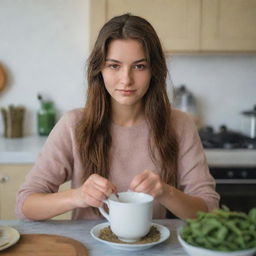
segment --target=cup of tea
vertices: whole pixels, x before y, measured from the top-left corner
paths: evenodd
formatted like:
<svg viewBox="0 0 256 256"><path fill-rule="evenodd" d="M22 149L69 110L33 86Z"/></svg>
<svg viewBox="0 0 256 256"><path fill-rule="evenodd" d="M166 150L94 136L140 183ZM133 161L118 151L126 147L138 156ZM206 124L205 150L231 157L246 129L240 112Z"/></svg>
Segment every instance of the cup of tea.
<svg viewBox="0 0 256 256"><path fill-rule="evenodd" d="M134 242L139 240L143 237L148 233L150 229L152 224L153 206L153 202L154 198L150 195L143 193L133 192L130 191L126 192L122 192L118 193L118 197L114 194L110 195L108 199L103 202L107 204L109 210L108 214L101 206L99 209L102 215L109 221L111 230L121 241L130 242Z"/></svg>

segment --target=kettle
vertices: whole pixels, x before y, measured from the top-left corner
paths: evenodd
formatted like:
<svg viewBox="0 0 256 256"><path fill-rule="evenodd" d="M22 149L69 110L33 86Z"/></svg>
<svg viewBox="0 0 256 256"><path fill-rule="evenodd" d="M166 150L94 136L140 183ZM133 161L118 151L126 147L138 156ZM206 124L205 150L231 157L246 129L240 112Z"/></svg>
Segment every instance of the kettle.
<svg viewBox="0 0 256 256"><path fill-rule="evenodd" d="M181 86L175 89L174 107L182 111L194 114L196 113L196 104L195 99L192 93L187 89L185 85L181 85Z"/></svg>
<svg viewBox="0 0 256 256"><path fill-rule="evenodd" d="M176 108L191 115L192 118L195 122L198 127L199 125L199 116L197 111L196 100L193 94L187 89L185 85L182 84L182 85L174 90L174 108Z"/></svg>

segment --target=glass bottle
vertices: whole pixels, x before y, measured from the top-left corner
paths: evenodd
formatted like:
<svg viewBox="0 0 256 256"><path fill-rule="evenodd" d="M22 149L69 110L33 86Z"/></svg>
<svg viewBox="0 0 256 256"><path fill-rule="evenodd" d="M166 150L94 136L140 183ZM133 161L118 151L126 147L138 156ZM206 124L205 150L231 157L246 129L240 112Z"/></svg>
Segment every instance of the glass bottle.
<svg viewBox="0 0 256 256"><path fill-rule="evenodd" d="M37 115L38 131L39 135L45 136L49 135L49 134L54 126L56 121L56 113L53 102L47 101L41 101L41 107L38 112Z"/></svg>

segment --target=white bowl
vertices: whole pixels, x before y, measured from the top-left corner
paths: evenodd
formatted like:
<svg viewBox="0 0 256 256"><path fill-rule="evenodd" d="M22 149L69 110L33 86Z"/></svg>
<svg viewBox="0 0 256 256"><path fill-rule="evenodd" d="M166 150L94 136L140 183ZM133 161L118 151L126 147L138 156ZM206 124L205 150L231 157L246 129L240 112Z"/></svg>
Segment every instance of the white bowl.
<svg viewBox="0 0 256 256"><path fill-rule="evenodd" d="M254 256L252 255L256 252L256 248L249 249L231 252L226 252L216 251L199 247L193 246L188 243L182 239L182 238L180 235L181 228L178 232L178 239L180 243L187 253L191 256Z"/></svg>

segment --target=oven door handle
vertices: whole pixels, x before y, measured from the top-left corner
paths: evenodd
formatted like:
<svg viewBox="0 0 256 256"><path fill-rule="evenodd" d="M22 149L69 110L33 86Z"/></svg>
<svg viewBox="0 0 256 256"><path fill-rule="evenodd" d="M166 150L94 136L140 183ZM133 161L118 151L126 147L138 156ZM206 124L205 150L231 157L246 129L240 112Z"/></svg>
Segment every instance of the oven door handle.
<svg viewBox="0 0 256 256"><path fill-rule="evenodd" d="M215 179L217 185L218 184L256 184L256 179Z"/></svg>

